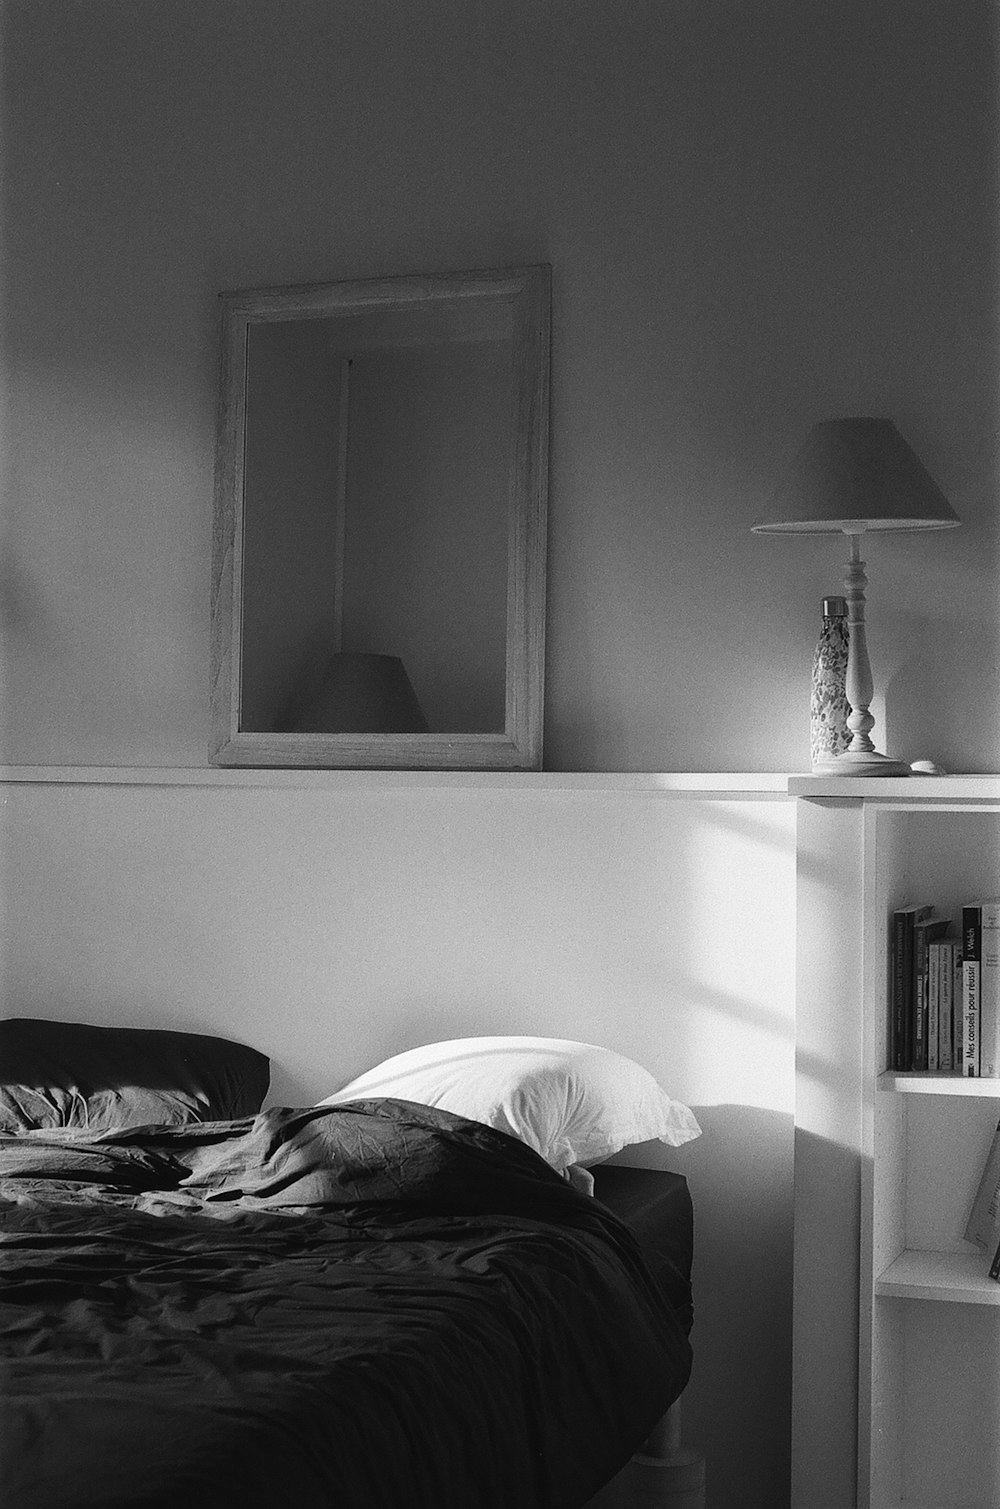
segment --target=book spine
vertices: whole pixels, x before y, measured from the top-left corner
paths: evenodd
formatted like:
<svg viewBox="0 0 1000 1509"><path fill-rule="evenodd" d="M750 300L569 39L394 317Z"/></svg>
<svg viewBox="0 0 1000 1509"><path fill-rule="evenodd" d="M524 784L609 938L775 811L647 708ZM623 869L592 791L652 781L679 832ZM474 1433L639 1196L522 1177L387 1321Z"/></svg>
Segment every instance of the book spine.
<svg viewBox="0 0 1000 1509"><path fill-rule="evenodd" d="M906 1051L906 975L905 958L908 917L903 912L895 912L892 921L890 960L889 1064L893 1070L902 1071L910 1067Z"/></svg>
<svg viewBox="0 0 1000 1509"><path fill-rule="evenodd" d="M938 1067L941 1072L951 1072L954 1067L953 1026L953 1005L955 966L954 962L955 952L954 940L946 939L937 945L938 957Z"/></svg>
<svg viewBox="0 0 1000 1509"><path fill-rule="evenodd" d="M913 947L913 979L912 1006L913 1036L912 1069L925 1072L928 1068L928 1001L927 984L928 943L925 930L919 927L915 929Z"/></svg>
<svg viewBox="0 0 1000 1509"><path fill-rule="evenodd" d="M995 1280L1000 1281L1000 1243L997 1248L988 1271L990 1278Z"/></svg>
<svg viewBox="0 0 1000 1509"><path fill-rule="evenodd" d="M983 903L980 909L980 1071L983 1077L1000 1078L1000 902Z"/></svg>
<svg viewBox="0 0 1000 1509"><path fill-rule="evenodd" d="M928 949L927 972L927 1069L932 1072L938 1072L940 1065L940 972L941 946L939 942L933 942Z"/></svg>
<svg viewBox="0 0 1000 1509"><path fill-rule="evenodd" d="M980 909L977 905L965 905L962 910L963 980L963 1076L968 1077L980 1077L979 1035L980 1031L980 973L981 920Z"/></svg>
<svg viewBox="0 0 1000 1509"><path fill-rule="evenodd" d="M963 1002L963 954L961 941L958 941L955 951L955 970L953 982L953 1011L952 1034L953 1070L959 1073L964 1073Z"/></svg>
<svg viewBox="0 0 1000 1509"><path fill-rule="evenodd" d="M917 1066L914 1060L914 964L915 934L917 927L931 917L932 908L929 904L903 908L893 912L889 940L889 1003L887 1043L887 1063L893 1070L905 1072Z"/></svg>

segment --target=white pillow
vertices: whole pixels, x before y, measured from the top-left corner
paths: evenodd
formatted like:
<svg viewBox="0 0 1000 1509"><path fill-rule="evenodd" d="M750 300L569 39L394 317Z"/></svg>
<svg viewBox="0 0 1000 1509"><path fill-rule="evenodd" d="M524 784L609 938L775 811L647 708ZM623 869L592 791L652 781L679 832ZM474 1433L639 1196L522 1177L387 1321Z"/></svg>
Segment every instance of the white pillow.
<svg viewBox="0 0 1000 1509"><path fill-rule="evenodd" d="M648 1071L629 1059L607 1049L573 1041L532 1037L475 1037L427 1045L399 1054L360 1076L318 1104L335 1105L352 1100L391 1097L437 1107L482 1123L523 1140L561 1173L571 1165L598 1162L627 1146L655 1139L674 1147L701 1135L692 1110L668 1096Z"/></svg>

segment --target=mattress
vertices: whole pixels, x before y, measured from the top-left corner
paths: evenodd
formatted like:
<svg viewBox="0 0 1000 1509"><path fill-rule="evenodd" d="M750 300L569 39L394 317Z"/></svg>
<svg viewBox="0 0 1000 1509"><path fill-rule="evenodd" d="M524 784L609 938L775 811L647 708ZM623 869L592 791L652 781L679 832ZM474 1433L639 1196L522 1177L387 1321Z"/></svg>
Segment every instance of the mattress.
<svg viewBox="0 0 1000 1509"><path fill-rule="evenodd" d="M4 1350L0 1429L5 1509L269 1509L278 1500L350 1509L577 1509L621 1467L688 1381L690 1247L683 1234L663 1239L664 1201L685 1224L685 1189L642 1197L631 1173L599 1174L599 1199L579 1194L523 1144L473 1121L404 1102L380 1100L329 1108L273 1109L239 1121L102 1132L59 1130L0 1137L3 1244L0 1297ZM621 1201L636 1231L610 1208Z"/></svg>
<svg viewBox="0 0 1000 1509"><path fill-rule="evenodd" d="M646 1263L664 1290L672 1307L689 1332L693 1319L692 1278L694 1238L693 1204L686 1178L672 1171L603 1164L592 1169L595 1197L627 1225L639 1241Z"/></svg>

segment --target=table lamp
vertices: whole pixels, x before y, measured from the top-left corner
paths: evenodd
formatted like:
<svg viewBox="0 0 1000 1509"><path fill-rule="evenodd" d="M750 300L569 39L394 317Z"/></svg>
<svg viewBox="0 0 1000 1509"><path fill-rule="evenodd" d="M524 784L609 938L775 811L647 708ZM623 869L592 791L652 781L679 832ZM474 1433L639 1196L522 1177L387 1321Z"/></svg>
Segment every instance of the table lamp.
<svg viewBox="0 0 1000 1509"><path fill-rule="evenodd" d="M889 776L910 774L908 765L877 752L870 736L875 721L869 709L874 687L865 636L865 563L860 556L860 536L871 531L929 530L954 527L960 523L949 502L890 419L854 416L815 423L795 458L785 482L774 495L770 517L751 526L755 534L847 534L851 545L845 579L849 632L846 695L851 710L847 721L851 739L847 750L812 767L817 774L844 776Z"/></svg>

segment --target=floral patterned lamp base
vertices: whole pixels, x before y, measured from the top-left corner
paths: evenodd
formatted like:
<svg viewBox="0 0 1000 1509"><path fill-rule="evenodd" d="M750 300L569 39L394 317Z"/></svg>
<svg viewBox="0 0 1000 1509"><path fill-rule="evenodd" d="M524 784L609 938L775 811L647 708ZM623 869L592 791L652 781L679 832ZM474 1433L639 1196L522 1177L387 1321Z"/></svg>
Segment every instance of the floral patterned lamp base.
<svg viewBox="0 0 1000 1509"><path fill-rule="evenodd" d="M846 722L850 709L846 695L846 678L849 644L847 605L845 597L831 597L823 599L821 632L813 660L810 705L810 755L813 768L844 753L849 746L851 736Z"/></svg>
<svg viewBox="0 0 1000 1509"><path fill-rule="evenodd" d="M848 649L845 682L845 692L848 704L847 727L849 742L844 750L814 757L812 768L816 774L856 777L910 776L909 764L878 753L869 736L875 721L868 708L874 691L865 633L865 590L867 579L860 555L860 533L845 530L850 538L850 557L845 576L845 595L848 618Z"/></svg>

